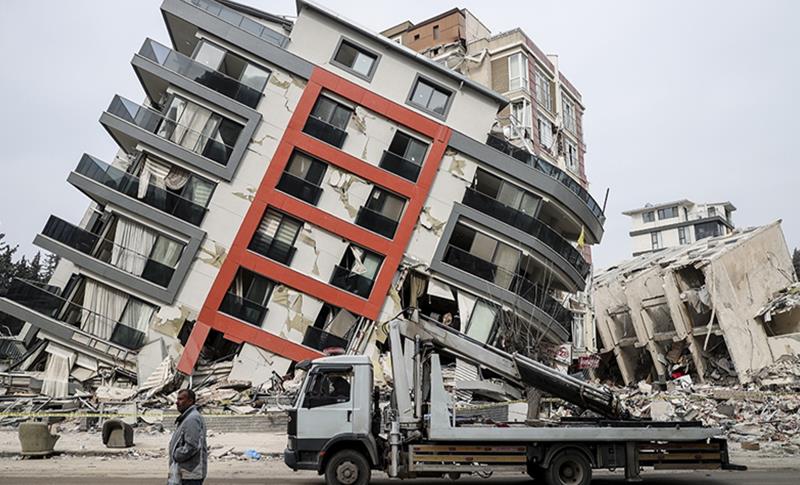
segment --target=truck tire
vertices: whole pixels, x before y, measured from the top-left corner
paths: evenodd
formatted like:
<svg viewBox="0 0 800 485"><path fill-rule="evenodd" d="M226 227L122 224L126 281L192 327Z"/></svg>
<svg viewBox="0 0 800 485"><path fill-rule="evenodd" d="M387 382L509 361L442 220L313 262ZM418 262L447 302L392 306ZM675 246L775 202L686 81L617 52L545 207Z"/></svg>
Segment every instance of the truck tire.
<svg viewBox="0 0 800 485"><path fill-rule="evenodd" d="M361 452L346 449L336 452L328 461L325 468L326 485L368 485L371 477L371 469L369 463Z"/></svg>
<svg viewBox="0 0 800 485"><path fill-rule="evenodd" d="M592 468L590 463L583 453L574 449L568 449L559 452L551 461L549 467L543 470L542 476L547 485L590 485L592 477Z"/></svg>

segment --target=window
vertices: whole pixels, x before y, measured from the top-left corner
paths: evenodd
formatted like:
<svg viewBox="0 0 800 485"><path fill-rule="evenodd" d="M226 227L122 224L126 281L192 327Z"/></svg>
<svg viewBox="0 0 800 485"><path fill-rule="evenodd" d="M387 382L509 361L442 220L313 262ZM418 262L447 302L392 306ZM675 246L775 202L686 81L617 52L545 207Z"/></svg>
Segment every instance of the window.
<svg viewBox="0 0 800 485"><path fill-rule="evenodd" d="M271 280L245 269L240 268L230 286L220 306L220 311L255 325L261 325L267 309L266 309L274 284Z"/></svg>
<svg viewBox="0 0 800 485"><path fill-rule="evenodd" d="M256 105L265 87L269 77L270 71L255 65L242 57L227 51L205 40L201 40L196 46L193 59L197 62L238 81L243 85L254 91L257 95L237 91L237 89L232 89L229 82L227 86L219 79L212 79L208 76L202 76L198 78L199 82L234 98L252 107Z"/></svg>
<svg viewBox="0 0 800 485"><path fill-rule="evenodd" d="M564 153L566 168L572 172L577 174L579 169L578 150L577 145L568 139L564 138Z"/></svg>
<svg viewBox="0 0 800 485"><path fill-rule="evenodd" d="M709 206L707 209L708 217L715 217L716 215L716 207L712 206Z"/></svg>
<svg viewBox="0 0 800 485"><path fill-rule="evenodd" d="M687 244L687 240L686 229L685 227L680 227L679 229L678 227L679 244L684 245L682 244Z"/></svg>
<svg viewBox="0 0 800 485"><path fill-rule="evenodd" d="M335 368L321 369L316 371L310 376L302 407L307 408L313 408L348 403L351 399L351 394L353 378L353 372L351 367L345 368Z"/></svg>
<svg viewBox="0 0 800 485"><path fill-rule="evenodd" d="M462 224L457 224L451 236L450 245L455 249L449 249L445 258L447 263L506 289L510 288L519 265L521 252L517 249Z"/></svg>
<svg viewBox="0 0 800 485"><path fill-rule="evenodd" d="M394 237L397 225L401 217L405 204L405 200L378 187L374 187L364 207L359 212L355 223L389 238Z"/></svg>
<svg viewBox="0 0 800 485"><path fill-rule="evenodd" d="M269 208L262 219L249 246L250 250L287 265L291 264L291 259L295 252L294 243L303 225L301 221Z"/></svg>
<svg viewBox="0 0 800 485"><path fill-rule="evenodd" d="M303 131L312 136L340 148L342 147L347 134L345 130L348 124L353 111L352 109L325 96L321 96L317 101L304 127Z"/></svg>
<svg viewBox="0 0 800 485"><path fill-rule="evenodd" d="M287 166L277 185L277 189L287 193L307 202L314 205L317 203L322 192L321 184L327 168L326 164L300 152L295 152L292 157Z"/></svg>
<svg viewBox="0 0 800 485"><path fill-rule="evenodd" d="M655 212L653 211L647 211L649 212L645 212L641 215L644 223L654 222L655 220Z"/></svg>
<svg viewBox="0 0 800 485"><path fill-rule="evenodd" d="M538 69L535 69L535 77L536 99L537 103L548 111L553 112L552 84L545 74Z"/></svg>
<svg viewBox="0 0 800 485"><path fill-rule="evenodd" d="M202 220L215 187L214 183L178 166L169 164L153 157L143 152L142 155L132 167L130 172L140 179L135 189L135 196L148 204L193 224L198 225Z"/></svg>
<svg viewBox="0 0 800 485"><path fill-rule="evenodd" d="M478 300L470 316L466 329L466 335L482 343L487 343L492 333L497 315L497 311L495 307L482 300Z"/></svg>
<svg viewBox="0 0 800 485"><path fill-rule="evenodd" d="M535 214L539 204L540 198L531 193L488 172L478 169L473 182L473 188L479 192L498 201L506 206L533 217Z"/></svg>
<svg viewBox="0 0 800 485"><path fill-rule="evenodd" d="M516 53L509 56L508 67L509 65L509 90L523 89L528 87L528 68L527 57L521 53Z"/></svg>
<svg viewBox="0 0 800 485"><path fill-rule="evenodd" d="M346 250L339 264L335 267L331 280L332 285L365 298L368 298L378 272L383 261L383 257L377 254L355 245L351 244Z"/></svg>
<svg viewBox="0 0 800 485"><path fill-rule="evenodd" d="M415 83L408 101L409 103L430 113L438 116L442 118L446 115L452 95L452 91L442 88L423 78L418 77Z"/></svg>
<svg viewBox="0 0 800 485"><path fill-rule="evenodd" d="M545 118L540 115L537 120L540 144L546 151L551 151L553 146L554 141L553 132L553 126L551 122Z"/></svg>
<svg viewBox="0 0 800 485"><path fill-rule="evenodd" d="M361 77L369 80L373 74L378 58L377 54L369 51L347 40L343 39L334 55L333 62Z"/></svg>
<svg viewBox="0 0 800 485"><path fill-rule="evenodd" d="M565 129L573 133L573 134L577 134L576 110L575 106L571 100L566 96L562 95L563 122Z"/></svg>
<svg viewBox="0 0 800 485"><path fill-rule="evenodd" d="M440 36L440 29L439 25L434 25L433 28L433 39L435 40L439 40Z"/></svg>
<svg viewBox="0 0 800 485"><path fill-rule="evenodd" d="M653 249L657 249L661 248L661 233L657 231L652 233L651 234L651 248Z"/></svg>
<svg viewBox="0 0 800 485"><path fill-rule="evenodd" d="M384 152L379 166L413 182L417 180L420 170L422 164L428 148L428 144L410 136L400 131L396 131L387 151Z"/></svg>
<svg viewBox="0 0 800 485"><path fill-rule="evenodd" d="M413 37L414 41L415 41L419 40L420 36L420 35L418 32L416 35L415 33Z"/></svg>
<svg viewBox="0 0 800 485"><path fill-rule="evenodd" d="M526 137L530 138L531 118L531 106L529 101L525 99L521 99L512 103L511 108L511 113L514 121L519 127Z"/></svg>
<svg viewBox="0 0 800 485"><path fill-rule="evenodd" d="M658 209L657 214L658 212L658 219L663 220L678 217L679 212L677 206L673 206L671 207Z"/></svg>
<svg viewBox="0 0 800 485"><path fill-rule="evenodd" d="M715 237L724 234L721 223L714 221L709 221L711 222L706 222L695 225L695 240L703 239L709 237Z"/></svg>

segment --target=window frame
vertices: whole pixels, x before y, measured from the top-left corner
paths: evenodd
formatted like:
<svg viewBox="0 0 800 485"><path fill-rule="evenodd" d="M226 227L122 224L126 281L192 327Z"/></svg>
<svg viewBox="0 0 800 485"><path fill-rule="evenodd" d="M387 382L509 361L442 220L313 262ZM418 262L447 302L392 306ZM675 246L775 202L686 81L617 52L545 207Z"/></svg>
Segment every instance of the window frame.
<svg viewBox="0 0 800 485"><path fill-rule="evenodd" d="M381 59L382 55L378 52L363 46L349 38L341 36L333 52L329 63L368 82L372 81L378 65ZM343 44L346 43L357 51L374 58L368 74L364 74L345 64L337 60L336 58Z"/></svg>
<svg viewBox="0 0 800 485"><path fill-rule="evenodd" d="M643 223L650 223L655 222L655 211L651 210L642 213L642 219Z"/></svg>
<svg viewBox="0 0 800 485"><path fill-rule="evenodd" d="M680 227L679 226L678 231L679 244L683 245L688 243L688 240L686 232L686 227Z"/></svg>
<svg viewBox="0 0 800 485"><path fill-rule="evenodd" d="M443 121L446 119L452 106L453 100L456 94L454 90L443 86L441 83L435 81L430 78L419 73L417 73L407 96L405 104ZM413 101L414 94L418 86L421 82L427 84L435 90L438 90L447 95L447 100L442 114L436 112L426 106L421 105Z"/></svg>
<svg viewBox="0 0 800 485"><path fill-rule="evenodd" d="M650 233L651 239L651 249L654 250L660 249L664 246L662 245L661 232L659 231L655 231Z"/></svg>
<svg viewBox="0 0 800 485"><path fill-rule="evenodd" d="M508 75L509 81L508 90L512 91L529 88L528 69L529 71L528 59L526 55L521 51L509 55L507 63L508 69ZM512 58L516 57L521 58L519 64L519 73L512 73ZM515 82L519 82L517 86L511 84Z"/></svg>

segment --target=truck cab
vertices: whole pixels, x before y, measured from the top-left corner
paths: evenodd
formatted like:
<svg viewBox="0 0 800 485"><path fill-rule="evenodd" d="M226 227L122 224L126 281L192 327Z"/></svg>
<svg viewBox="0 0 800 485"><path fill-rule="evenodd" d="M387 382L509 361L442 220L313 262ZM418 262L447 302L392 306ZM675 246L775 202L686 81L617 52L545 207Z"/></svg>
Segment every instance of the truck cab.
<svg viewBox="0 0 800 485"><path fill-rule="evenodd" d="M284 454L285 464L294 470L315 470L319 473L325 473L331 483L355 484L368 483L371 469L381 466L376 438L377 430L372 429L375 416L373 393L373 370L370 358L360 355L341 355L321 358L296 364L296 369L308 372L293 406L288 412L288 444Z"/></svg>

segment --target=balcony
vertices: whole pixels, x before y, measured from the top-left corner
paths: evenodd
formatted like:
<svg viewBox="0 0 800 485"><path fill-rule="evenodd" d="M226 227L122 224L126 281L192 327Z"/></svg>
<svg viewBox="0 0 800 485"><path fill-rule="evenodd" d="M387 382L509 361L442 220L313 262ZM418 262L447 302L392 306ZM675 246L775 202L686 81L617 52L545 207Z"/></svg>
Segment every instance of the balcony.
<svg viewBox="0 0 800 485"><path fill-rule="evenodd" d="M141 199L138 195L140 182L139 178L102 161L84 154L74 172L122 194L196 226L200 226L208 209L202 206L162 188L158 188L153 184L149 184L146 192Z"/></svg>
<svg viewBox="0 0 800 485"><path fill-rule="evenodd" d="M587 278L591 271L591 266L586 261L578 250L551 228L535 218L518 210L508 206L497 200L484 194L473 188L467 188L463 200L464 204L520 230L534 237L548 246L570 264L580 275L583 279Z"/></svg>
<svg viewBox="0 0 800 485"><path fill-rule="evenodd" d="M225 22L238 28L278 47L284 47L288 44L289 38L257 22L234 10L212 0L181 0L184 2L194 6Z"/></svg>
<svg viewBox="0 0 800 485"><path fill-rule="evenodd" d="M366 207L360 207L355 222L358 225L383 236L389 239L393 238L397 228L398 222L381 214Z"/></svg>
<svg viewBox="0 0 800 485"><path fill-rule="evenodd" d="M321 352L329 348L339 348L346 349L348 345L348 341L342 338L312 326L307 327L307 328L302 341L302 345L318 350Z"/></svg>
<svg viewBox="0 0 800 485"><path fill-rule="evenodd" d="M178 74L211 89L251 108L255 109L263 96L261 92L243 84L237 80L196 61L151 39L147 39L139 51L139 55L154 62L168 70ZM151 99L159 99L159 96L149 92Z"/></svg>
<svg viewBox="0 0 800 485"><path fill-rule="evenodd" d="M56 287L41 285L15 278L11 283L7 291L5 298L47 318L57 321L62 325L67 326L75 332L87 337L91 335L79 329L86 318L92 318L96 321L101 321L112 326L111 338L107 341L122 348L130 350L138 350L144 343L146 335L140 331L85 308L76 303L63 298ZM62 331L54 330L54 334L62 334ZM80 338L80 342L93 339ZM103 340L98 337L94 336L95 339Z"/></svg>
<svg viewBox="0 0 800 485"><path fill-rule="evenodd" d="M226 293L219 308L219 311L226 314L254 325L260 327L267 312L266 308L257 303L237 295L230 293Z"/></svg>
<svg viewBox="0 0 800 485"><path fill-rule="evenodd" d="M602 209L592 196L581 185L565 172L556 166L549 163L499 137L489 134L486 144L491 147L496 149L558 181L573 193L586 204L591 213L602 223L605 219Z"/></svg>
<svg viewBox="0 0 800 485"><path fill-rule="evenodd" d="M546 314L561 326L566 333L571 333L572 313L550 296L548 291L540 285L533 283L522 275L509 271L453 245L448 245L444 258L444 262L449 265L489 282L522 298Z"/></svg>
<svg viewBox="0 0 800 485"><path fill-rule="evenodd" d="M386 150L383 153L379 166L384 169L402 177L415 183L422 167L398 155Z"/></svg>
<svg viewBox="0 0 800 485"><path fill-rule="evenodd" d="M368 298L375 280L373 280L358 274L352 273L350 269L335 265L333 273L330 282L332 285L349 292L364 298Z"/></svg>
<svg viewBox="0 0 800 485"><path fill-rule="evenodd" d="M303 130L303 132L313 137L325 142L338 148L342 147L348 132L313 116L309 116Z"/></svg>
<svg viewBox="0 0 800 485"><path fill-rule="evenodd" d="M165 117L162 113L142 106L118 95L113 98L107 110L108 114L136 127L182 148L212 161L219 165L226 166L235 147L233 147ZM135 153L139 140L135 135L119 132L106 124L107 128L125 151L129 153Z"/></svg>
<svg viewBox="0 0 800 485"><path fill-rule="evenodd" d="M316 205L321 197L323 189L304 179L298 177L288 172L284 172L281 177L276 187L279 190L311 204Z"/></svg>
<svg viewBox="0 0 800 485"><path fill-rule="evenodd" d="M122 252L143 264L142 272L138 274L112 265L119 270L128 273L165 288L169 285L175 270L172 268L126 248L120 246L107 239L102 239L97 235L54 216L50 216L43 230L42 235L67 247L71 248L92 258L111 265L112 250ZM47 247L54 252L71 260L69 253L61 254L57 247L51 248ZM82 267L81 261L72 261Z"/></svg>
<svg viewBox="0 0 800 485"><path fill-rule="evenodd" d="M287 266L290 266L297 248L283 242L271 238L266 238L260 237L257 232L250 244L248 249L261 255Z"/></svg>

